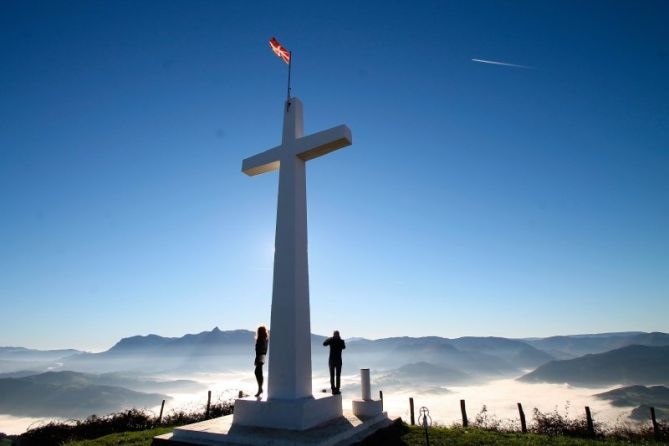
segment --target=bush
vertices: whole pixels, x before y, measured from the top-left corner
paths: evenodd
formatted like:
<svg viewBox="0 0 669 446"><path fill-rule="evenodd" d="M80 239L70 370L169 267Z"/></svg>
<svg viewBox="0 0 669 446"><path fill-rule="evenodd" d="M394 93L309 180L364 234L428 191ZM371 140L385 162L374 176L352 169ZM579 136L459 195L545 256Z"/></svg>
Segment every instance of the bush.
<svg viewBox="0 0 669 446"><path fill-rule="evenodd" d="M570 436L577 437L586 437L591 435L588 430L586 417L584 416L574 419L569 418L567 409L567 413L563 416L556 409L552 412L548 413L543 413L536 408L533 408L533 422L530 428L531 431L539 434ZM593 420L594 433L602 432L602 424Z"/></svg>
<svg viewBox="0 0 669 446"><path fill-rule="evenodd" d="M158 425L156 417L151 413L141 410L131 409L126 411L100 417L93 415L84 420L74 420L66 422L52 422L29 430L20 436L20 446L58 446L66 442L79 440L92 439L115 433L150 429ZM161 425L169 426L180 425L202 421L207 418L205 412L192 412L180 411L170 413L162 419ZM209 414L209 418L217 417L231 414L233 410L233 404L230 400L211 405Z"/></svg>
<svg viewBox="0 0 669 446"><path fill-rule="evenodd" d="M551 412L544 413L536 408L533 409L533 417L528 427L529 432L542 435L582 438L590 438L619 440L629 442L645 442L654 440L664 442L669 441L669 424L663 420L658 420L657 433L649 421L642 424L619 418L613 425L597 421L596 416L593 416L593 433L589 432L585 413L580 417L570 419L569 412L570 406L568 402L562 415L556 408ZM488 411L487 406L483 405L481 410L470 424L470 428L503 433L513 433L521 431L518 420L508 419L501 419ZM460 427L454 424L452 428Z"/></svg>
<svg viewBox="0 0 669 446"><path fill-rule="evenodd" d="M152 427L154 423L153 417L145 411L130 408L130 410L101 417L93 415L84 420L74 420L66 422L51 422L29 430L20 436L21 446L52 446L56 446L68 441L82 439L90 439L117 432L144 430Z"/></svg>
<svg viewBox="0 0 669 446"><path fill-rule="evenodd" d="M486 405L483 405L481 410L476 416L472 426L482 429L495 431L499 431L502 427L502 423L500 419L495 415L489 413Z"/></svg>

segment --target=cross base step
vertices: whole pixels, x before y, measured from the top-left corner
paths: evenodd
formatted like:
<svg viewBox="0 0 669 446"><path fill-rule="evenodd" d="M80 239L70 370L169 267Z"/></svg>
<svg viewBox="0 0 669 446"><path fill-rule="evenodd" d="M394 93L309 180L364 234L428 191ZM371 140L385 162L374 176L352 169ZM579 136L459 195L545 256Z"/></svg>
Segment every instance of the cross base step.
<svg viewBox="0 0 669 446"><path fill-rule="evenodd" d="M399 418L395 420L389 418L385 412L371 418L360 419L347 410L344 415L313 428L301 431L282 429L265 428L233 424L231 415L176 428L174 433L158 436L153 439L152 446L243 446L345 446L358 443L376 432L389 426L395 422L399 422Z"/></svg>
<svg viewBox="0 0 669 446"><path fill-rule="evenodd" d="M319 425L343 415L341 395L320 395L299 399L274 399L260 400L253 398L244 398L235 400L233 421L234 425L297 430L305 430Z"/></svg>

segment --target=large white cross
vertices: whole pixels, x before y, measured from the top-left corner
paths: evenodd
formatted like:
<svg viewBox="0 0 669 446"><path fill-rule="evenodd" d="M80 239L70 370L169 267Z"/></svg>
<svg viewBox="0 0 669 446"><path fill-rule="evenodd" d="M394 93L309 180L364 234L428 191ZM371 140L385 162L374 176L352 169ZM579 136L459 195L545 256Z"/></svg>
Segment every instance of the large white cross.
<svg viewBox="0 0 669 446"><path fill-rule="evenodd" d="M268 387L268 399L284 399L293 400L312 397L311 340L308 273L306 189L305 162L352 144L351 130L343 125L303 137L303 107L300 99L292 98L285 103L282 144L242 161L242 171L251 176L279 169L279 183L274 262L273 289L271 312Z"/></svg>

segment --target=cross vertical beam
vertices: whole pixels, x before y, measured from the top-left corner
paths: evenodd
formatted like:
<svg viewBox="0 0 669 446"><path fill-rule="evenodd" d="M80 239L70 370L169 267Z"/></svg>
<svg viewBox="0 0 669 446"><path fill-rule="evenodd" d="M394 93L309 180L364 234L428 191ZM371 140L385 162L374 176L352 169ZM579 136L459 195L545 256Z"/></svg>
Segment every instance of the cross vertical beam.
<svg viewBox="0 0 669 446"><path fill-rule="evenodd" d="M270 330L271 335L268 386L268 398L291 399L312 397L310 322L307 239L306 178L305 162L286 149L280 156L279 180L274 262L273 287ZM303 114L302 105L299 100L287 101L284 117L283 136L282 145L287 148L294 144L295 140L303 136Z"/></svg>
<svg viewBox="0 0 669 446"><path fill-rule="evenodd" d="M281 145L245 159L242 164L243 172L251 176L279 169L279 178L272 300L269 350L268 401L313 399L312 387L311 340L308 264L306 184L306 162L352 144L351 130L342 125L304 137L302 102L296 98L291 98L285 102L282 141Z"/></svg>

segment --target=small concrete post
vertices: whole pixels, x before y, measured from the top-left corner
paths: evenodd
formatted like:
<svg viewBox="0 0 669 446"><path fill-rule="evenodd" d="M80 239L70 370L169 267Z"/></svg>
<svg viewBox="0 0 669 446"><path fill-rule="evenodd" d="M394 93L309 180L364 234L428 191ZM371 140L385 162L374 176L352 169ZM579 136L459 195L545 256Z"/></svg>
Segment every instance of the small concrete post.
<svg viewBox="0 0 669 446"><path fill-rule="evenodd" d="M362 400L367 401L371 400L371 394L370 373L370 369L360 369L361 383L361 396Z"/></svg>
<svg viewBox="0 0 669 446"><path fill-rule="evenodd" d="M354 415L360 418L375 416L381 414L383 411L383 399L373 400L371 394L371 390L370 369L360 369L361 385L361 399L352 401L352 406Z"/></svg>
<svg viewBox="0 0 669 446"><path fill-rule="evenodd" d="M413 397L410 397L409 399L410 411L410 421L411 425L415 425L414 403Z"/></svg>

